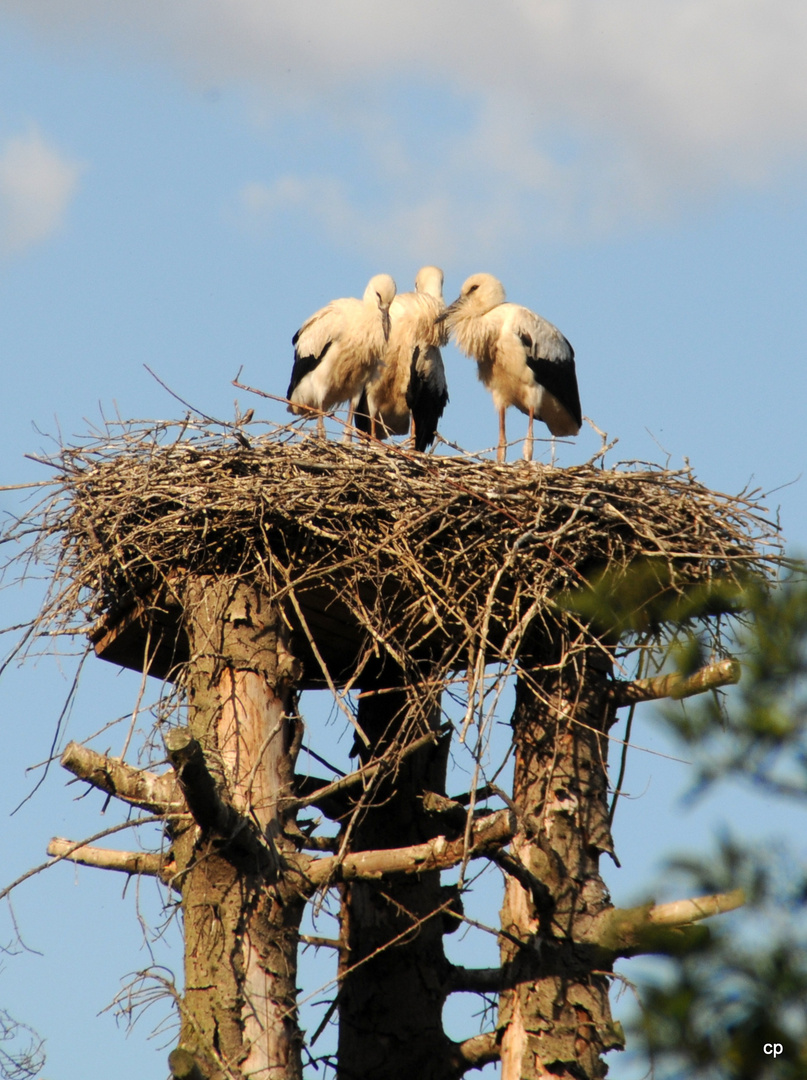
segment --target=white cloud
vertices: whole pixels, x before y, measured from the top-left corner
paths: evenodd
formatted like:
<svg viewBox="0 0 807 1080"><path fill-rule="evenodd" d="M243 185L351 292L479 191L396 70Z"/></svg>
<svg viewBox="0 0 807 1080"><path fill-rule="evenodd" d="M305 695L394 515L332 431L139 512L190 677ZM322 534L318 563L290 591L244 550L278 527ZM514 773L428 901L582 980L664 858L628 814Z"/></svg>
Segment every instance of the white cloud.
<svg viewBox="0 0 807 1080"><path fill-rule="evenodd" d="M82 166L65 158L54 148L46 143L35 129L27 134L10 138L0 147L0 253L7 255L19 253L45 239L60 227L69 204L76 192Z"/></svg>
<svg viewBox="0 0 807 1080"><path fill-rule="evenodd" d="M309 229L316 229L332 244L354 247L386 260L393 249L402 256L424 259L423 252L433 252L435 258L447 259L457 251L455 210L444 197L431 195L410 204L403 201L376 205L370 208L338 181L328 177L308 177L286 174L270 184L254 182L243 185L238 198L242 219L250 227L269 227L275 222L296 213Z"/></svg>
<svg viewBox="0 0 807 1080"><path fill-rule="evenodd" d="M801 74L807 45L807 4L802 0L513 0L411 0L394 6L371 0L203 0L116 0L0 0L0 13L12 13L61 46L66 37L162 59L198 86L234 84L257 92L270 116L331 110L335 123L344 123L345 108L357 109L356 130L364 134L364 162L393 184L400 219L428 220L429 210L478 177L477 190L460 196L459 218L471 217L472 205L493 224L511 215L517 225L528 210L556 231L588 234L666 214L732 188L769 186L807 159L807 82ZM394 138L386 138L376 153L378 131L395 132L403 114L396 90L415 86L425 105L422 124L429 127L428 102L447 96L468 105L475 119L461 131L444 129L439 153L426 161L409 147L411 165L431 188L428 199L404 194L406 165ZM348 215L352 204L344 192L328 196L332 216ZM317 177L298 181L310 194L330 168L326 158ZM509 198L511 210L495 201Z"/></svg>

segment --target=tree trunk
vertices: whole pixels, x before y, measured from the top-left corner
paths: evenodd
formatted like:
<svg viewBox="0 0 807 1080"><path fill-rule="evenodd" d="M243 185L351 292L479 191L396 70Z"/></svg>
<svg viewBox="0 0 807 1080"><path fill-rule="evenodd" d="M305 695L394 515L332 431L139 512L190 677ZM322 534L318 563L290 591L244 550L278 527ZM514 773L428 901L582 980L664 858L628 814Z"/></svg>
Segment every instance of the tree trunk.
<svg viewBox="0 0 807 1080"><path fill-rule="evenodd" d="M233 581L206 579L190 580L184 597L190 653L186 684L190 733L201 748L206 768L221 809L208 820L203 811L193 811L198 825L175 840L185 926L185 993L181 1008L182 1023L178 1061L191 1055L202 1076L211 1080L248 1077L252 1080L298 1080L302 1077L301 1044L296 1008L296 964L299 926L305 901L296 849L285 833L295 823L285 817L280 800L292 794L294 763L299 746L299 722L290 706L299 666L288 651L279 614L256 590ZM193 779L179 772L190 806L194 806Z"/></svg>
<svg viewBox="0 0 807 1080"><path fill-rule="evenodd" d="M433 870L414 875L389 876L385 881L354 881L343 887L343 938L349 948L342 958L343 975L339 996L338 1080L443 1080L457 1073L448 1071L450 1041L443 1032L442 1018L448 962L444 956L442 936L451 921L449 913L433 914L448 898L448 890L441 888L439 871ZM444 831L444 826L425 811L422 797L425 790L444 794L448 744L444 738L413 753L368 792L367 806L360 813L350 850L357 851L402 847L428 840ZM371 744L359 749L364 761L379 755L413 725L404 693L386 693L361 698L358 719ZM437 732L440 719L439 706L434 706L428 719L430 729ZM408 730L407 742L423 733L419 730Z"/></svg>
<svg viewBox="0 0 807 1080"><path fill-rule="evenodd" d="M597 914L612 905L597 868L601 852L613 850L607 808L607 744L604 736L614 721L614 709L608 695L610 663L599 649L570 652L560 639L541 663L522 657L513 724L516 750L514 800L518 810L519 829L505 863L509 871L502 913L503 990L500 1001L502 1080L558 1080L598 1080L608 1072L601 1054L623 1043L612 1022L601 951L579 942Z"/></svg>

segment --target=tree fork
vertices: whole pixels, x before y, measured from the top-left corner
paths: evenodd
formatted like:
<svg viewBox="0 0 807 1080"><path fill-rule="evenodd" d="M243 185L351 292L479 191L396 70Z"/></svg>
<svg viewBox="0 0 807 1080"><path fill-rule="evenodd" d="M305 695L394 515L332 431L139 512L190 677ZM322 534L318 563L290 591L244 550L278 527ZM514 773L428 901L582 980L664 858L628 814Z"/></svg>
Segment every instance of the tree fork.
<svg viewBox="0 0 807 1080"><path fill-rule="evenodd" d="M185 1071L193 1066L205 1080L301 1080L301 1044L295 1003L298 930L305 902L304 861L284 830L295 825L293 814L280 809L293 793L294 765L301 735L291 704L300 666L288 650L283 623L275 606L257 590L231 579L190 578L183 589L184 618L191 653L185 676L190 739L181 733L173 738L185 743L192 762L190 778L182 775L189 756L174 756L178 779L191 807L205 826L188 829L175 839L174 852L180 877L185 928L185 983L180 1040L174 1059ZM261 846L246 848L221 835L236 818L249 823Z"/></svg>

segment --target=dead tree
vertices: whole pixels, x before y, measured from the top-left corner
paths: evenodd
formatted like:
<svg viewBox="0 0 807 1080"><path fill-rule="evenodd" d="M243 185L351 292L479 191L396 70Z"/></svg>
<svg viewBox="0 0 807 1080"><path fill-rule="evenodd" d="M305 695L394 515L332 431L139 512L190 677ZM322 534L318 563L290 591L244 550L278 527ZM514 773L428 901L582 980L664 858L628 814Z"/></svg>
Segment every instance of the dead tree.
<svg viewBox="0 0 807 1080"><path fill-rule="evenodd" d="M169 1060L173 1076L209 1080L297 1080L304 1066L295 992L300 921L308 900L337 889L342 913L335 1009L340 1023L337 1074L341 1080L452 1079L499 1058L505 1080L551 1076L596 1080L607 1073L602 1055L623 1045L607 996L615 958L665 950L692 938L694 922L740 902L734 894L624 912L613 907L599 875L599 857L611 853L605 741L619 707L645 698L692 693L737 680L737 666L724 657L717 600L687 613L711 652L711 664L687 680L664 675L631 680L614 676L637 652L662 651L676 599L766 574L778 557L777 536L753 500L710 493L686 471L548 467L412 455L384 446L351 446L279 435L233 442L187 420L180 430L135 425L96 443L61 450L57 490L18 527L36 536L25 555L51 565L53 586L37 625L40 632L69 631L92 620L91 640L99 657L164 679L176 711L159 725L170 770L158 773L71 743L62 765L97 789L164 818L167 842L163 852L126 853L54 839L51 854L95 866L157 876L180 894L186 935L180 1040ZM441 871L483 859L496 863L505 877L498 969L457 968L447 961L442 938L463 920L461 895L441 883ZM447 797L445 782L448 747L467 748L492 722L502 681L517 674L514 789L509 794L486 782L484 760L474 756L472 789ZM355 732L358 766L331 782L295 772L304 727L296 696L311 687L328 691ZM500 1014L494 1027L455 1043L442 1030L442 1007L458 989L497 994ZM604 624L598 612L563 599L594 596L605 573L618 593L636 566L652 568L643 593L623 597L623 606L642 617ZM323 832L297 815L316 806L333 825ZM461 709L446 724L448 688Z"/></svg>

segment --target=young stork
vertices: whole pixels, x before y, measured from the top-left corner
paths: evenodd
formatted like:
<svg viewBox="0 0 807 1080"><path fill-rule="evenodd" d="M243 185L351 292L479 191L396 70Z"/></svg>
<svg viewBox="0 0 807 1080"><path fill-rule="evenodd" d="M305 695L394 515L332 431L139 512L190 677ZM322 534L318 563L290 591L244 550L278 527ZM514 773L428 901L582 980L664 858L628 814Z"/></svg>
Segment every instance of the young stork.
<svg viewBox="0 0 807 1080"><path fill-rule="evenodd" d="M419 270L415 280L415 291L396 295L390 307L391 325L388 344L381 363L354 400L355 427L375 438L385 439L390 435L406 435L409 431L411 418L415 449L422 452L434 441L437 425L448 400L447 384L439 346L447 342L447 330L436 320L445 309L442 293L443 273L438 267L426 266Z"/></svg>
<svg viewBox="0 0 807 1080"><path fill-rule="evenodd" d="M533 418L542 419L554 436L576 435L581 427L582 419L572 346L557 328L527 308L506 301L503 285L489 273L471 275L463 284L460 295L437 319L445 322L459 347L477 362L479 378L491 392L499 417L499 438L497 461L504 462L506 455L505 412L513 404L530 418L523 453L525 460L533 460Z"/></svg>
<svg viewBox="0 0 807 1080"><path fill-rule="evenodd" d="M293 337L294 363L286 396L289 400L288 410L297 415L304 415L310 410L319 410L317 428L320 436L324 435L323 413L346 401L350 401L347 430L349 434L353 410L353 399L374 371L385 349L390 329L389 309L396 292L395 282L388 274L380 274L371 278L361 300L352 297L334 300L309 318Z"/></svg>

